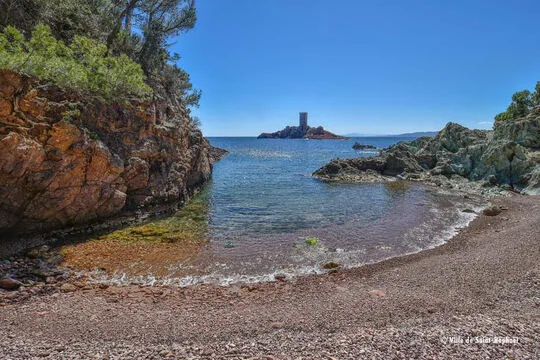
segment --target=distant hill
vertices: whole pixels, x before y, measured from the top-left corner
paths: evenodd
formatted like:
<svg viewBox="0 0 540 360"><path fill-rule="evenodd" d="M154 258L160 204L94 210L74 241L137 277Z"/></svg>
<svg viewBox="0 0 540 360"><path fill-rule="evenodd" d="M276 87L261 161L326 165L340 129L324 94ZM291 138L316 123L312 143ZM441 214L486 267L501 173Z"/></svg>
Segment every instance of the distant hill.
<svg viewBox="0 0 540 360"><path fill-rule="evenodd" d="M432 132L418 132L399 134L391 135L393 134L375 135L370 135L366 134L354 133L344 135L344 136L349 137L418 137L429 136L433 136L437 135L438 132L434 131Z"/></svg>

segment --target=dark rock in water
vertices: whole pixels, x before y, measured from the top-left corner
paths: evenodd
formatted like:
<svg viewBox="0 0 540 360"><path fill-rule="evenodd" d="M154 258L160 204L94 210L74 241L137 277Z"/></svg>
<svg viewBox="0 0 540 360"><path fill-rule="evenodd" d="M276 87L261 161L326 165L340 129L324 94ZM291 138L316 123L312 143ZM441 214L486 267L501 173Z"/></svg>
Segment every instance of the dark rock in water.
<svg viewBox="0 0 540 360"><path fill-rule="evenodd" d="M476 213L473 209L467 208L465 209L463 209L462 212L467 213Z"/></svg>
<svg viewBox="0 0 540 360"><path fill-rule="evenodd" d="M329 270L329 269L333 269L340 268L341 266L341 265L335 262L331 261L326 263L323 265L323 268Z"/></svg>
<svg viewBox="0 0 540 360"><path fill-rule="evenodd" d="M286 281L287 278L285 274L275 274L274 277L277 281Z"/></svg>
<svg viewBox="0 0 540 360"><path fill-rule="evenodd" d="M483 214L487 216L495 216L501 213L502 211L502 210L499 206L495 205L494 205L483 210Z"/></svg>
<svg viewBox="0 0 540 360"><path fill-rule="evenodd" d="M358 150L376 149L376 147L372 145L365 145L358 142L355 142L353 146L352 147L353 149Z"/></svg>
<svg viewBox="0 0 540 360"><path fill-rule="evenodd" d="M388 152L381 156L364 158L340 159L336 159L317 170L313 175L326 180L345 180L349 178L359 177L357 181L374 181L389 180L385 176L395 176L405 172L412 173L422 171L422 167L407 154L402 154L401 151L394 151Z"/></svg>
<svg viewBox="0 0 540 360"><path fill-rule="evenodd" d="M448 123L435 137L422 137L409 142L400 142L393 146L382 150L378 156L370 158L336 159L315 171L312 175L323 180L354 181L385 181L394 176L406 179L425 180L450 188L457 178L475 181L485 181L486 186L503 186L508 189L520 191L525 194L540 194L540 136L540 107L524 118L515 120L495 123L493 132L485 130L471 130L455 123Z"/></svg>
<svg viewBox="0 0 540 360"><path fill-rule="evenodd" d="M14 291L12 290L17 290L22 284L22 283L14 279L7 277L6 278L0 279L0 288L2 289L9 290Z"/></svg>

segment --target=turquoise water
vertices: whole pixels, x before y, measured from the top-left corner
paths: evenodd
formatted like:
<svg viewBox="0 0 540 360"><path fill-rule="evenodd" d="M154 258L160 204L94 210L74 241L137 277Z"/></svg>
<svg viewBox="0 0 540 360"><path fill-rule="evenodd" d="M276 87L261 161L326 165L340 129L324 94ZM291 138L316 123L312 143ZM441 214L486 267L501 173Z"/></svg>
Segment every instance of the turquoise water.
<svg viewBox="0 0 540 360"><path fill-rule="evenodd" d="M395 189L383 183L326 183L310 176L314 171L332 159L376 155L377 151L359 151L351 149L354 141L383 148L400 141L412 139L381 137L344 140L291 140L240 138L210 138L211 145L229 150L229 154L214 166L213 180L207 188L210 200L209 221L209 242L197 260L190 265L194 276L174 281L184 284L203 282L229 283L271 280L279 273L292 277L299 275L325 272L321 266L328 261L335 261L348 268L435 246L454 235L457 228L475 217L459 210L467 205L462 199L433 196L433 190L420 184L407 183L405 189ZM306 245L306 238L316 237L318 244L314 246Z"/></svg>
<svg viewBox="0 0 540 360"><path fill-rule="evenodd" d="M311 177L314 171L334 158L344 158L376 155L376 151L359 151L351 149L355 140L287 140L244 138L210 138L212 145L229 150L230 154L214 166L213 181L210 187L211 199L211 209L210 224L214 237L233 237L253 235L285 233L298 230L343 223L356 214L361 214L366 221L374 220L387 212L397 194L389 192L383 184L327 184ZM358 141L382 148L394 144L398 138L365 138Z"/></svg>
<svg viewBox="0 0 540 360"><path fill-rule="evenodd" d="M322 265L333 260L345 267L354 267L388 258L418 251L441 244L455 234L458 227L466 225L475 215L460 210L477 206L473 200L454 196L441 196L437 190L418 183L406 183L404 188L396 189L385 183L326 183L310 176L314 171L332 159L376 155L377 151L359 151L351 149L354 141L383 148L402 140L410 139L383 137L343 140L291 140L240 138L209 138L212 145L229 150L229 154L214 166L213 179L204 190L209 199L208 228L208 241L199 254L185 263L167 264L171 275L160 279L150 277L136 281L186 285L201 283L228 284L238 282L272 281L277 274L293 278L300 275L324 273ZM307 238L317 238L315 247L306 243ZM119 281L134 281L120 273ZM188 274L179 278L178 273Z"/></svg>

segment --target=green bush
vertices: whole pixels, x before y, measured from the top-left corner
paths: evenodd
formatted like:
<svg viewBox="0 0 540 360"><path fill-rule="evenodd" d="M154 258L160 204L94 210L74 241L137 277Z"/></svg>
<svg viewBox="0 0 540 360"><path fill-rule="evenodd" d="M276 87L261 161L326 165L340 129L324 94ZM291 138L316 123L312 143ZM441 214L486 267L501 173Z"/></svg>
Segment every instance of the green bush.
<svg viewBox="0 0 540 360"><path fill-rule="evenodd" d="M117 56L107 56L107 47L95 40L80 36L75 36L72 43L68 46L54 38L49 27L44 25L36 25L30 39L26 41L21 33L15 28L8 25L0 35L0 68L29 74L62 87L67 87L94 94L99 95L106 99L134 96L146 99L152 95L152 90L145 82L145 76L140 66L124 54Z"/></svg>
<svg viewBox="0 0 540 360"><path fill-rule="evenodd" d="M495 116L495 121L506 121L515 119L523 117L530 113L531 109L535 107L540 106L540 82L536 82L535 91L531 93L529 90L525 90L514 93L512 97L512 101L505 112L500 113Z"/></svg>

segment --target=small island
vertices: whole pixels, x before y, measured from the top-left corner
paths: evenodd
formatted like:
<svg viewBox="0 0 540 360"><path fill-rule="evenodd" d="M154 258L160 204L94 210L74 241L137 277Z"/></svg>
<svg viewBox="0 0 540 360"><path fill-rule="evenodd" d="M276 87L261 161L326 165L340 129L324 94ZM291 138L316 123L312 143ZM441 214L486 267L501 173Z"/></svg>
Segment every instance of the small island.
<svg viewBox="0 0 540 360"><path fill-rule="evenodd" d="M299 126L288 126L279 131L271 133L262 133L256 138L261 139L261 138L278 139L320 139L318 140L327 139L337 139L341 140L348 139L347 137L340 136L326 130L321 126L317 127L312 127L308 126L307 121L308 112L299 112Z"/></svg>

